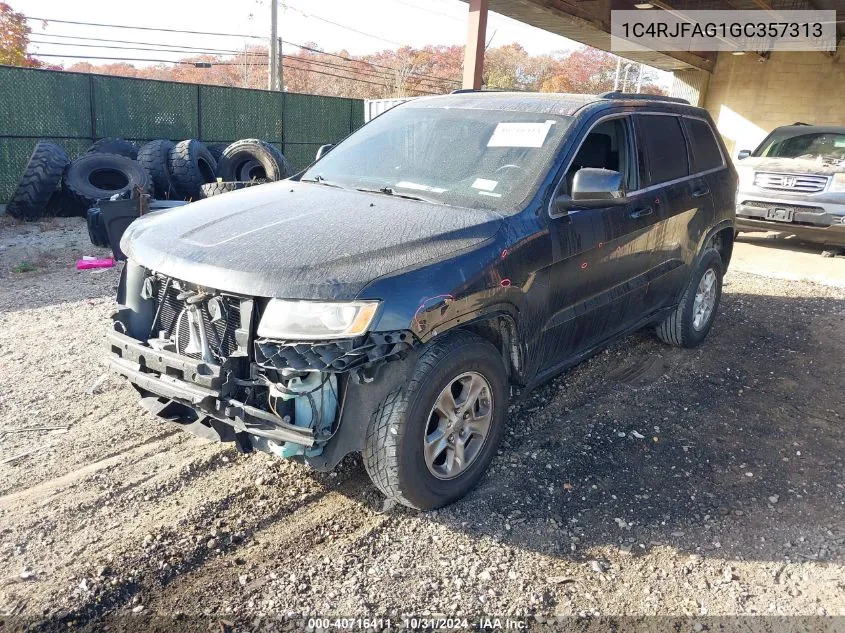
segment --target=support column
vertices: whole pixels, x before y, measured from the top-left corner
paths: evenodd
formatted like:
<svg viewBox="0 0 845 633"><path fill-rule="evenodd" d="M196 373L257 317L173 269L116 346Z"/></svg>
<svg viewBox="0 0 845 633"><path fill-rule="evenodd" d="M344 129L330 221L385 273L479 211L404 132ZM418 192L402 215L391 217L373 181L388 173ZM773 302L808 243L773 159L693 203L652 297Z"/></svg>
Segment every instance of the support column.
<svg viewBox="0 0 845 633"><path fill-rule="evenodd" d="M710 77L710 73L702 70L694 69L692 70L677 70L673 71L673 82L670 91L670 96L684 98L695 106L703 107L705 100Z"/></svg>
<svg viewBox="0 0 845 633"><path fill-rule="evenodd" d="M486 31L489 0L469 0L468 33L465 48L463 71L463 88L477 90L481 89L486 39Z"/></svg>

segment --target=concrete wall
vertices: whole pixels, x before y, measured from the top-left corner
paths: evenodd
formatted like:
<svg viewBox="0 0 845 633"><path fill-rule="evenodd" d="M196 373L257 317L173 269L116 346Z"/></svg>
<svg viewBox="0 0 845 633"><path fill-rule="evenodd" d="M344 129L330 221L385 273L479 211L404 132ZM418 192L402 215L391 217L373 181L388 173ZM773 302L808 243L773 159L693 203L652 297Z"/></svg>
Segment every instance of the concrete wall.
<svg viewBox="0 0 845 633"><path fill-rule="evenodd" d="M739 57L728 53L720 53L705 96L704 105L714 118L732 157L741 149L754 149L765 136L775 127L800 121L811 124L845 125L845 60L840 60L839 55L845 51L845 47L841 46L836 56L832 58L819 52L773 52L767 61L760 61L756 55L748 53Z"/></svg>

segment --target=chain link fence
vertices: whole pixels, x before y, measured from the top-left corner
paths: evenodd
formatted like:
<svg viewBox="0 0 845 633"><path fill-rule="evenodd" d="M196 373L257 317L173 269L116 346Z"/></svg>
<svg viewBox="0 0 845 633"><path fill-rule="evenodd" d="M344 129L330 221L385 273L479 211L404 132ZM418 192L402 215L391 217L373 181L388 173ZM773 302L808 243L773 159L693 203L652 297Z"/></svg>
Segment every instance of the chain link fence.
<svg viewBox="0 0 845 633"><path fill-rule="evenodd" d="M338 141L365 123L363 100L96 75L0 66L0 179L0 203L6 203L13 193L37 140L48 140L61 145L72 159L86 150L98 138L119 137L141 142L159 138L177 140L197 138L207 143L230 142L243 138L260 138L279 147L298 170L307 166L321 145Z"/></svg>

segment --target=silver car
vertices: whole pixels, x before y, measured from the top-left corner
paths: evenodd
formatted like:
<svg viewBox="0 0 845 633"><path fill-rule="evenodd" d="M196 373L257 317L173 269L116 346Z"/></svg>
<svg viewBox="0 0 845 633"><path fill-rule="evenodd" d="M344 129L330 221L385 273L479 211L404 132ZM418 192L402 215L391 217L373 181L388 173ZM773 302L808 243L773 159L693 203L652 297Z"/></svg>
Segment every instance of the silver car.
<svg viewBox="0 0 845 633"><path fill-rule="evenodd" d="M736 211L737 230L742 231L776 231L792 234L801 239L840 249L845 246L845 127L833 127L797 124L775 128L753 152L744 150L739 153L736 167L739 177Z"/></svg>

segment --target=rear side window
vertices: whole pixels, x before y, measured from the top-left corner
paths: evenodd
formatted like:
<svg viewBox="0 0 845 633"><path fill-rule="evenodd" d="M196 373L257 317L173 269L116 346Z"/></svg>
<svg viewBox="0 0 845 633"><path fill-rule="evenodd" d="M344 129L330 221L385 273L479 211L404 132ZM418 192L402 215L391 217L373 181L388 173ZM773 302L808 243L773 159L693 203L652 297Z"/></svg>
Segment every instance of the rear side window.
<svg viewBox="0 0 845 633"><path fill-rule="evenodd" d="M637 130L638 150L641 154L641 186L655 185L690 175L686 143L679 118L671 115L638 115L637 120Z"/></svg>
<svg viewBox="0 0 845 633"><path fill-rule="evenodd" d="M723 167L723 161L719 146L711 128L706 122L698 119L684 118L692 147L691 156L693 173Z"/></svg>

